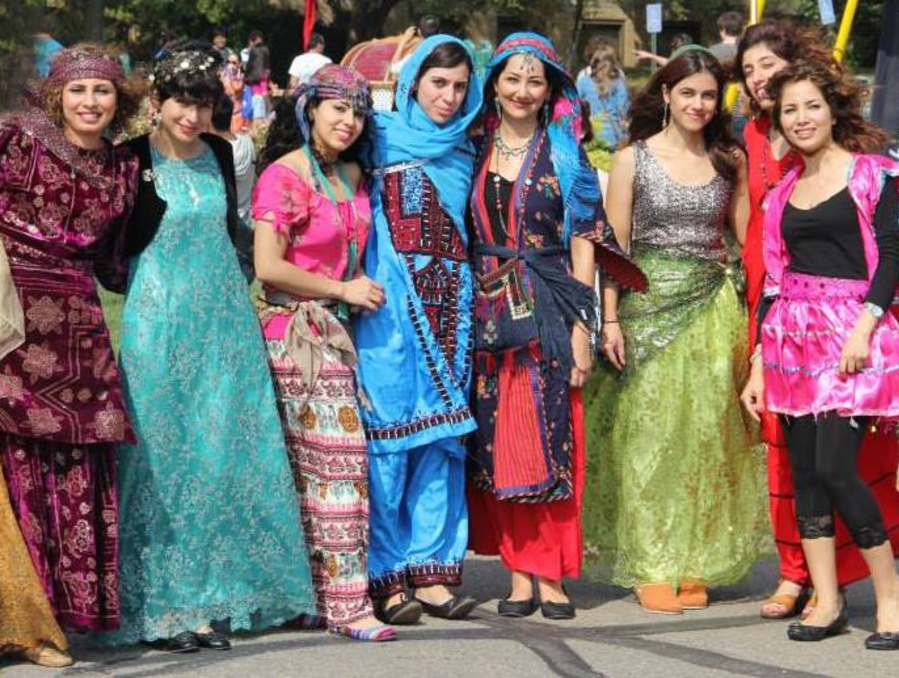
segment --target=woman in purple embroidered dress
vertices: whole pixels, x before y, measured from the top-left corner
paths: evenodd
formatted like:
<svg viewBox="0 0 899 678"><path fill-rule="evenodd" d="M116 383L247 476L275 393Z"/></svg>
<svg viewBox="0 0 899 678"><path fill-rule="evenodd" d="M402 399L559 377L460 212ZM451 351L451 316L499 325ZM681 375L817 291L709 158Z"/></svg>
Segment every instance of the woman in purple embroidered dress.
<svg viewBox="0 0 899 678"><path fill-rule="evenodd" d="M134 440L124 409L118 374L94 279L107 274L97 265L110 259L102 253L115 246L119 220L130 210L137 189L137 160L127 150L115 149L103 136L108 127L123 123L140 102L116 58L98 46L87 44L60 51L39 94L39 107L0 120L0 233L24 312L26 341L0 361L0 459L8 486L10 502L38 576L62 628L71 631L104 630L118 626L117 515L113 453L115 443Z"/></svg>

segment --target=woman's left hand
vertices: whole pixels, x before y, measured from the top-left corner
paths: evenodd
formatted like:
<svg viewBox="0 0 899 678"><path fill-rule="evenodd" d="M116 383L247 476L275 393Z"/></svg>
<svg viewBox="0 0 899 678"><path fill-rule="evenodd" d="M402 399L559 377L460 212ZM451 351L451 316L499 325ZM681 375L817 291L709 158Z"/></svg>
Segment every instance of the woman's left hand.
<svg viewBox="0 0 899 678"><path fill-rule="evenodd" d="M592 370L593 354L592 346L589 334L582 326L576 324L573 328L571 340L574 365L571 370L570 381L570 386L574 388L581 388L586 382L590 375Z"/></svg>

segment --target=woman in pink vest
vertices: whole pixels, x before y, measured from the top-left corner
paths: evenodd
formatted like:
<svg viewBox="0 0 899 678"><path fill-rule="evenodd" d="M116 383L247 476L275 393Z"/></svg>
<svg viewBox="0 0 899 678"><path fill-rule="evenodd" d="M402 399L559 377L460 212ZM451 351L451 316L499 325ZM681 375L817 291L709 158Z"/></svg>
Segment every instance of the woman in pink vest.
<svg viewBox="0 0 899 678"><path fill-rule="evenodd" d="M847 526L870 571L877 601L877 629L865 642L867 649L899 650L899 581L883 516L869 488L860 478L855 464L865 429L899 417L899 322L889 310L899 281L899 198L896 181L899 166L879 156L864 153L883 146L884 134L861 117L861 92L847 74L820 61L796 61L768 84L775 99L773 122L803 159L768 196L763 232L763 255L766 272L764 296L759 308L758 343L752 359L752 374L742 397L753 417L766 410L778 414L786 437L796 492L796 514L802 545L818 600L807 620L789 625L788 637L796 641L817 641L846 630L849 615L837 581L834 522L837 513Z"/></svg>

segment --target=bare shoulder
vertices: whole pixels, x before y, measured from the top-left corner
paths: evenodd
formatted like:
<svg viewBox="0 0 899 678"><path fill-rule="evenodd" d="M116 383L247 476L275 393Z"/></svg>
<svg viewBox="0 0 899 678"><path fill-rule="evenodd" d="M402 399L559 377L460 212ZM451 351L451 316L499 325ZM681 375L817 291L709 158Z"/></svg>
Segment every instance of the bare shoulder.
<svg viewBox="0 0 899 678"><path fill-rule="evenodd" d="M616 174L633 175L635 168L635 153L632 146L627 146L616 152L612 159L610 170L610 174L614 173Z"/></svg>
<svg viewBox="0 0 899 678"><path fill-rule="evenodd" d="M308 180L311 176L311 168L306 154L300 149L296 149L287 153L279 158L275 163L286 167L290 169L302 178Z"/></svg>

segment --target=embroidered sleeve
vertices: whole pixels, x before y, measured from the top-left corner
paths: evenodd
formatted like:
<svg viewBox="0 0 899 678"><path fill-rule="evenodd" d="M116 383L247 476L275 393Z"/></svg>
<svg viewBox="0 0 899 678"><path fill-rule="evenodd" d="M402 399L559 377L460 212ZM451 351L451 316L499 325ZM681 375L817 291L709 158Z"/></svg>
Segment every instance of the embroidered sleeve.
<svg viewBox="0 0 899 678"><path fill-rule="evenodd" d="M304 229L309 223L309 204L311 196L311 189L295 172L286 166L275 163L269 166L260 177L253 191L251 213L254 221L267 221L279 233L289 237L294 231Z"/></svg>

